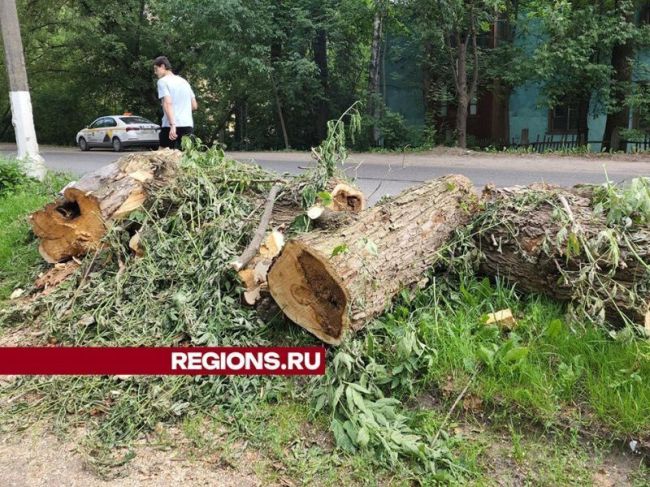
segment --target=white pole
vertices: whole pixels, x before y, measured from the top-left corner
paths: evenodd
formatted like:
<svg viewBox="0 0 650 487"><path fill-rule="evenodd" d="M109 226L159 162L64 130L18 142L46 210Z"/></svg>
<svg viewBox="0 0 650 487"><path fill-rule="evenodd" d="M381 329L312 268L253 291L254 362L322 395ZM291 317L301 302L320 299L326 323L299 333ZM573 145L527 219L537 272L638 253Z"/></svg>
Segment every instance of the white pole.
<svg viewBox="0 0 650 487"><path fill-rule="evenodd" d="M15 0L0 0L0 28L2 34L10 91L9 95L12 113L12 123L15 133L17 148L17 158L23 161L26 174L42 181L46 173L46 168L43 159L40 155L34 126L31 102L24 59L22 42Z"/></svg>

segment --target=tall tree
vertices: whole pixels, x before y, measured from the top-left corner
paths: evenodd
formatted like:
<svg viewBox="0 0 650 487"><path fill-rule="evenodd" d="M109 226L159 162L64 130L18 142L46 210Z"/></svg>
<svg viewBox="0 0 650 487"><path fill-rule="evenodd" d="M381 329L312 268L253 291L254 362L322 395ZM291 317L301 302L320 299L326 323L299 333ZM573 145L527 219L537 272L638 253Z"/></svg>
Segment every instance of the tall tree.
<svg viewBox="0 0 650 487"><path fill-rule="evenodd" d="M370 55L368 83L368 97L367 112L370 116L373 122L372 131L372 141L375 146L379 146L381 134L379 126L379 120L381 116L381 108L384 102L381 95L380 80L380 71L384 20L386 15L387 3L385 0L373 0L374 14L372 32L372 39Z"/></svg>
<svg viewBox="0 0 650 487"><path fill-rule="evenodd" d="M543 97L550 108L561 105L577 107L577 137L585 144L589 139L589 117L610 111L617 114L609 122L609 139L616 124L627 126L623 100L625 93L620 91L630 77L628 53L631 46L626 45L633 34L634 26L629 17L631 2L624 0L600 0L596 2L585 0L558 0L551 3L539 0L526 2L530 12L529 19L538 23L544 33L543 40L536 48L527 65L531 74L531 80L541 83Z"/></svg>
<svg viewBox="0 0 650 487"><path fill-rule="evenodd" d="M507 8L508 4L505 0L437 0L433 2L425 0L404 0L411 7L415 26L425 48L425 62L440 63L451 76L451 88L454 93L456 109L455 126L458 147L467 147L467 121L470 102L477 97L485 50L479 46L479 37L490 30L492 26Z"/></svg>
<svg viewBox="0 0 650 487"><path fill-rule="evenodd" d="M633 75L636 51L640 48L648 45L650 30L644 15L639 15L639 22L636 18L638 13L643 14L650 6L646 0L613 0L611 7L613 15L619 18L619 25L615 35L614 43L611 54L611 73L609 99L607 110L607 118L603 136L602 151L624 150L621 130L628 128L630 117L630 105L634 103L630 95L634 92L633 85Z"/></svg>

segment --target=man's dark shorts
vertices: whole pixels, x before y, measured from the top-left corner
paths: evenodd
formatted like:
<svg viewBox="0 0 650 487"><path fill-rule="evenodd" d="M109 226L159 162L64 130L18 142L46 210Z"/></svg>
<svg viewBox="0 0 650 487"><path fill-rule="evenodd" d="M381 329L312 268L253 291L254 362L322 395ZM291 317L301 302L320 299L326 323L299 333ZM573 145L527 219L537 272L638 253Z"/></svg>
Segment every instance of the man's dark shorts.
<svg viewBox="0 0 650 487"><path fill-rule="evenodd" d="M183 136L192 136L193 132L193 127L176 127L177 138L173 141L169 139L170 127L161 127L159 134L159 144L161 148L181 149L181 140Z"/></svg>

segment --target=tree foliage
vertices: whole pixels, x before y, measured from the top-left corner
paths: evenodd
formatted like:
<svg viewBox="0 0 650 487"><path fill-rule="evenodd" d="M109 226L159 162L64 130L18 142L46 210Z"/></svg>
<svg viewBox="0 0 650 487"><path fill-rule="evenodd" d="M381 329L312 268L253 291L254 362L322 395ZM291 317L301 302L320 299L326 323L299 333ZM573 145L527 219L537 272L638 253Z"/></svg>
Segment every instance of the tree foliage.
<svg viewBox="0 0 650 487"><path fill-rule="evenodd" d="M182 0L81 0L18 0L37 131L42 142L72 144L76 132L99 115L129 111L158 121L161 114L150 61L161 53L170 57L175 71L190 80L202 107L196 114L197 134L206 141L220 140L232 148L306 148L319 144L326 134L328 120L335 119L357 100L366 115L356 147L363 148L379 143L392 147L415 142L401 114L386 110L386 90L400 73L385 72L386 61L398 64L411 55L418 62L410 83L423 86L423 101L430 121L445 102L457 115L454 129L462 146L465 129L461 122L472 99L500 87L506 97L510 88L529 80L542 86L542 103L551 107L570 97L591 105L592 113L621 114L623 109L646 110L648 96L643 86L633 85L622 59L648 45L648 30L638 15L645 2L629 0L470 0L321 0ZM0 97L0 139L11 140L12 132L8 98ZM517 41L519 33L536 39L537 45L528 48ZM0 67L0 89L6 91L5 71ZM501 33L496 47L491 40L497 30ZM430 136L442 127L429 127Z"/></svg>

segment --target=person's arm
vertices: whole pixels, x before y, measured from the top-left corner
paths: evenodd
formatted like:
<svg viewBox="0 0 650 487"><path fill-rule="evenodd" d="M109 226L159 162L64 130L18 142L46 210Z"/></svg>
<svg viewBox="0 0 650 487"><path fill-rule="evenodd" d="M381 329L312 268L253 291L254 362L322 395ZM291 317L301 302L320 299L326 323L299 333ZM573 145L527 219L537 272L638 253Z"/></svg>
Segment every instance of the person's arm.
<svg viewBox="0 0 650 487"><path fill-rule="evenodd" d="M192 111L196 111L198 108L198 104L195 97L192 97L191 101L191 105Z"/></svg>
<svg viewBox="0 0 650 487"><path fill-rule="evenodd" d="M162 102L162 107L165 114L169 123L170 130L169 135L169 139L174 141L177 137L176 128L176 124L172 102L171 96L168 95L163 97Z"/></svg>

